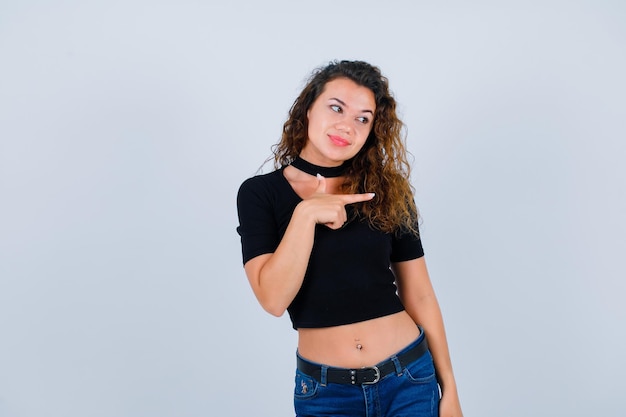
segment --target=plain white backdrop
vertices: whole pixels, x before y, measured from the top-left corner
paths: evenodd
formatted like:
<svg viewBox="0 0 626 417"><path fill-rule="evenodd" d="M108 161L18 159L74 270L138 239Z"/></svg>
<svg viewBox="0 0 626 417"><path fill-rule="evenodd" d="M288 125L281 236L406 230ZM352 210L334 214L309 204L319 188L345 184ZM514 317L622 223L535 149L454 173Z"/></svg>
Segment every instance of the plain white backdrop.
<svg viewBox="0 0 626 417"><path fill-rule="evenodd" d="M428 263L443 311L465 416L624 416L626 291L624 257L626 226L626 5L621 1L315 1L66 1L4 0L0 5L0 417L101 417L290 416L296 335L286 317L275 319L262 311L249 288L241 263L235 204L236 188L262 165L279 136L288 110L312 69L334 59L362 59L379 66L389 78L407 128Z"/></svg>

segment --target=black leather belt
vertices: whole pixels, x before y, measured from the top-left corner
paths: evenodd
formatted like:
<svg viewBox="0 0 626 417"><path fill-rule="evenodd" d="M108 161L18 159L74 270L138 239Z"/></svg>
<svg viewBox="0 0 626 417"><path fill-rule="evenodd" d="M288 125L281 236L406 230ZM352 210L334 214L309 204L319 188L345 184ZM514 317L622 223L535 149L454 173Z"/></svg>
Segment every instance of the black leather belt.
<svg viewBox="0 0 626 417"><path fill-rule="evenodd" d="M333 383L355 385L374 384L384 377L396 371L396 367L392 359L388 359L375 366L355 369L327 367L326 383ZM400 366L403 368L423 355L428 349L428 344L424 336L421 341L415 346L409 350L397 356ZM312 377L321 383L322 366L311 363L297 356L297 368L304 373Z"/></svg>

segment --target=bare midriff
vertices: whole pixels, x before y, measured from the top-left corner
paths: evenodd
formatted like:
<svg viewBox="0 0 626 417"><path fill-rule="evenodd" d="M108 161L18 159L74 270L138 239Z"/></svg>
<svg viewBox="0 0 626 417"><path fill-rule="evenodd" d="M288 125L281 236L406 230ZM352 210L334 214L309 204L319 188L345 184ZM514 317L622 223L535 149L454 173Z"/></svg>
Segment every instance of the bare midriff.
<svg viewBox="0 0 626 417"><path fill-rule="evenodd" d="M378 318L352 324L323 328L298 328L298 352L302 357L311 361L335 367L354 368L373 366L396 353L414 341L420 334L419 328L412 319L405 311Z"/></svg>

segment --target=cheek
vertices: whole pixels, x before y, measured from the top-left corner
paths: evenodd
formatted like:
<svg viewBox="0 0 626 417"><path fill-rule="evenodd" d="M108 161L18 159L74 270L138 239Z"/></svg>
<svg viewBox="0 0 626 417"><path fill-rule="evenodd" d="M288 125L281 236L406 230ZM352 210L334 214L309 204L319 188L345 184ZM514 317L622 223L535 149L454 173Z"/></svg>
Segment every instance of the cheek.
<svg viewBox="0 0 626 417"><path fill-rule="evenodd" d="M316 130L316 125L314 122L314 120L309 119L307 125L307 132L309 135L310 137Z"/></svg>
<svg viewBox="0 0 626 417"><path fill-rule="evenodd" d="M311 111L307 112L307 120L308 129L310 130L314 128L318 123L318 118L317 118L315 113L311 113Z"/></svg>
<svg viewBox="0 0 626 417"><path fill-rule="evenodd" d="M359 134L362 136L363 140L363 142L365 142L369 136L372 130L371 124L370 126L362 126L360 130L359 129Z"/></svg>
<svg viewBox="0 0 626 417"><path fill-rule="evenodd" d="M366 133L365 131L363 137L362 142L361 149L365 148L370 142L368 142L368 139L369 141L372 130L370 129L368 129Z"/></svg>

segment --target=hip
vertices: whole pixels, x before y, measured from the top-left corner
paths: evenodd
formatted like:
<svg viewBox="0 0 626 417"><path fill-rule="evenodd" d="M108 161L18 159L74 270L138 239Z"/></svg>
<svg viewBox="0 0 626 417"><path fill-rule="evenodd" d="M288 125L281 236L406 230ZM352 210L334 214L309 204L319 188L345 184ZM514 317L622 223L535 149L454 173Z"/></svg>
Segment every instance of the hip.
<svg viewBox="0 0 626 417"><path fill-rule="evenodd" d="M352 369L331 367L311 362L298 356L294 393L294 404L297 416L302 417L323 415L344 416L353 416L362 415L382 417L400 415L411 415L432 417L438 415L439 391L433 362L423 332L417 339L393 355L371 367Z"/></svg>

